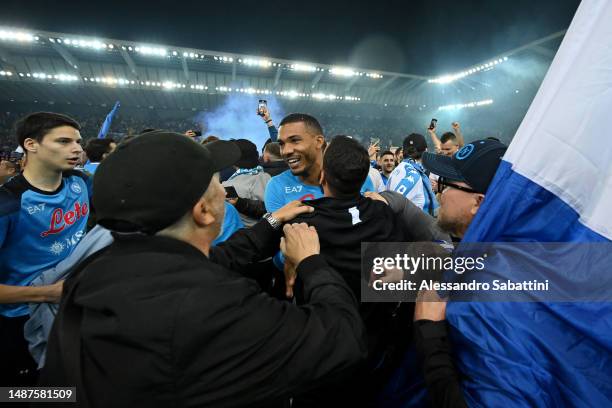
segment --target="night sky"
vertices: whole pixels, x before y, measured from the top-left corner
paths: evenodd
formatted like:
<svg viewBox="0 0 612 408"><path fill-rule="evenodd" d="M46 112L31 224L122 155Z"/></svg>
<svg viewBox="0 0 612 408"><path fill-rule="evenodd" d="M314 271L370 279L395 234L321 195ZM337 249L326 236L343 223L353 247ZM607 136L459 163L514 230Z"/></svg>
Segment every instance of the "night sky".
<svg viewBox="0 0 612 408"><path fill-rule="evenodd" d="M403 1L325 1L314 0L298 2L280 1L201 1L197 2L79 1L21 1L3 1L0 24L27 28L97 36L272 57L426 75L434 75L456 71L557 31L567 28L579 4L577 0L535 0Z"/></svg>

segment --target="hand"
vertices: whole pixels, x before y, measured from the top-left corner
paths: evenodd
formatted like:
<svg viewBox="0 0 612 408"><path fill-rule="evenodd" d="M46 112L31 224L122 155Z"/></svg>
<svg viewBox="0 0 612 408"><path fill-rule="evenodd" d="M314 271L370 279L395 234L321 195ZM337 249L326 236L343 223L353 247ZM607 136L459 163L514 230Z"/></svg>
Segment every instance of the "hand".
<svg viewBox="0 0 612 408"><path fill-rule="evenodd" d="M437 127L433 127L435 128L429 128L427 129L428 133L433 134L437 133L436 132Z"/></svg>
<svg viewBox="0 0 612 408"><path fill-rule="evenodd" d="M296 200L289 203L279 209L271 214L271 215L282 223L288 222L293 219L297 216L301 214L313 212L314 208Z"/></svg>
<svg viewBox="0 0 612 408"><path fill-rule="evenodd" d="M455 130L455 131L460 129L460 124L457 122L452 122L451 127L452 125L453 130Z"/></svg>
<svg viewBox="0 0 612 408"><path fill-rule="evenodd" d="M439 321L445 320L446 302L440 298L435 290L427 290L423 291L420 291L417 296L417 300L415 304L414 321L424 320Z"/></svg>
<svg viewBox="0 0 612 408"><path fill-rule="evenodd" d="M432 188L432 190L434 193L434 194L438 193L438 181L436 180L430 179L430 183Z"/></svg>
<svg viewBox="0 0 612 408"><path fill-rule="evenodd" d="M272 119L268 108L266 107L268 106L263 106L260 110L258 107L257 111L258 115L260 115L264 121L265 122Z"/></svg>
<svg viewBox="0 0 612 408"><path fill-rule="evenodd" d="M386 199L380 194L375 192L364 192L364 196L373 200L376 200L381 201L388 205L388 203Z"/></svg>
<svg viewBox="0 0 612 408"><path fill-rule="evenodd" d="M283 228L284 236L281 240L280 248L287 261L292 265L299 266L300 262L306 258L320 253L320 245L316 228L307 226L304 222L299 224L285 224Z"/></svg>
<svg viewBox="0 0 612 408"><path fill-rule="evenodd" d="M64 281L62 280L54 284L45 286L43 287L46 288L46 302L53 303L59 303L62 295Z"/></svg>
<svg viewBox="0 0 612 408"><path fill-rule="evenodd" d="M285 259L284 270L286 290L286 297L290 299L293 298L293 288L295 284L295 280L297 276L296 268L294 264L293 264L287 259Z"/></svg>
<svg viewBox="0 0 612 408"><path fill-rule="evenodd" d="M371 144L368 149L369 158L372 160L375 160L378 152L380 151L380 148L378 144Z"/></svg>

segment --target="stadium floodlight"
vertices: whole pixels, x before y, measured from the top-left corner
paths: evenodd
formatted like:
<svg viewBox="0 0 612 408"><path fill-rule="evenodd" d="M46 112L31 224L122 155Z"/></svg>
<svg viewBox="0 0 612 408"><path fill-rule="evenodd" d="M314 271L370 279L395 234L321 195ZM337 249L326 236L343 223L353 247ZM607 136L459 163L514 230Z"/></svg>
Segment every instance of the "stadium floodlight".
<svg viewBox="0 0 612 408"><path fill-rule="evenodd" d="M78 77L74 75L66 74L58 74L60 75L55 75L54 77L59 80L65 82L77 81L78 79Z"/></svg>
<svg viewBox="0 0 612 408"><path fill-rule="evenodd" d="M313 99L322 100L333 100L337 99L337 96L332 94L315 93L311 95Z"/></svg>
<svg viewBox="0 0 612 408"><path fill-rule="evenodd" d="M106 49L108 45L96 39L89 40L79 39L64 39L64 43L76 47L87 48L97 50ZM59 43L59 38L58 41Z"/></svg>
<svg viewBox="0 0 612 408"><path fill-rule="evenodd" d="M162 87L165 89L171 90L173 89L180 88L182 87L180 83L176 83L171 81L166 81L162 83Z"/></svg>
<svg viewBox="0 0 612 408"><path fill-rule="evenodd" d="M32 34L27 32L19 31L0 30L0 40L6 41L29 42L34 42L36 37Z"/></svg>
<svg viewBox="0 0 612 408"><path fill-rule="evenodd" d="M357 75L359 75L359 73L354 71L353 69L344 67L332 67L329 71L332 75L336 76L351 77Z"/></svg>
<svg viewBox="0 0 612 408"><path fill-rule="evenodd" d="M482 106L489 105L493 103L493 99L489 99L485 100L473 102L471 102L464 104L454 104L442 106L438 107L438 110L442 111L451 110L456 110L465 108L469 108Z"/></svg>
<svg viewBox="0 0 612 408"><path fill-rule="evenodd" d="M384 77L380 74L376 73L366 73L366 76L375 79L380 79Z"/></svg>
<svg viewBox="0 0 612 408"><path fill-rule="evenodd" d="M263 59L247 58L243 60L239 60L244 64L250 66L257 66L261 68L267 68L272 66L272 64L269 60Z"/></svg>
<svg viewBox="0 0 612 408"><path fill-rule="evenodd" d="M296 63L298 64L292 64L291 67L292 70L300 72L316 72L318 68L312 65L302 64Z"/></svg>
<svg viewBox="0 0 612 408"><path fill-rule="evenodd" d="M154 56L165 57L167 54L167 50L163 48L157 47L144 46L140 46L135 48L135 51L143 55L150 56Z"/></svg>
<svg viewBox="0 0 612 408"><path fill-rule="evenodd" d="M278 95L291 98L292 99L294 99L300 96L301 97L305 96L306 95L295 90L288 90L290 91L285 91L277 92L277 96Z"/></svg>
<svg viewBox="0 0 612 408"><path fill-rule="evenodd" d="M428 80L428 83L446 84L481 71L484 70L488 70L492 68L496 65L500 64L509 59L507 57L503 57L486 63L482 65L476 66L466 71L460 72L459 73L446 75L431 79Z"/></svg>

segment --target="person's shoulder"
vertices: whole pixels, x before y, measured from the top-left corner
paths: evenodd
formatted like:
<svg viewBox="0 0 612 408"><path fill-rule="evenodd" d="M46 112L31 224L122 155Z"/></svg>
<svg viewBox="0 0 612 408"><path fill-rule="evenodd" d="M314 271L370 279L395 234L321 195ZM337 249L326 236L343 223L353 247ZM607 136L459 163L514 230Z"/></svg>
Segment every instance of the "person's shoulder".
<svg viewBox="0 0 612 408"><path fill-rule="evenodd" d="M371 199L366 197L362 196L357 204L357 208L361 211L363 211L376 216L382 215L386 213L393 214L393 210L391 209L390 205L383 202L383 201ZM400 195L404 201L406 199Z"/></svg>
<svg viewBox="0 0 612 408"><path fill-rule="evenodd" d="M28 190L28 184L23 177L23 175L19 174L8 181L0 187L0 216L4 216L13 213L18 212L21 206L21 198L24 192Z"/></svg>
<svg viewBox="0 0 612 408"><path fill-rule="evenodd" d="M0 217L6 216L15 213L19 212L21 205L21 196L26 189L20 187L22 186L12 186L8 185L10 181L0 187Z"/></svg>
<svg viewBox="0 0 612 408"><path fill-rule="evenodd" d="M272 178L268 181L268 185L276 186L277 185L281 185L294 184L298 182L293 175L290 170L286 170L281 173L275 176L271 177Z"/></svg>
<svg viewBox="0 0 612 408"><path fill-rule="evenodd" d="M290 180L293 179L293 174L292 174L290 169L288 169L284 171L271 178L271 181L275 181L278 182L286 180Z"/></svg>
<svg viewBox="0 0 612 408"><path fill-rule="evenodd" d="M79 178L86 182L88 182L89 181L91 177L87 172L75 169L71 170L67 170L62 173L62 177L67 179L72 178Z"/></svg>

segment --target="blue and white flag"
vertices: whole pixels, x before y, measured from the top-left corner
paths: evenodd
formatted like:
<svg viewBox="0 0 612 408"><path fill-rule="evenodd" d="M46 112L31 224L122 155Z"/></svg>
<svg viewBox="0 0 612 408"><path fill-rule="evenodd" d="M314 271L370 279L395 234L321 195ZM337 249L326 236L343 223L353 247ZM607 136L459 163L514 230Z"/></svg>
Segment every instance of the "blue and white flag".
<svg viewBox="0 0 612 408"><path fill-rule="evenodd" d="M112 123L112 121L117 111L120 106L120 102L118 101L117 101L110 112L109 113L106 117L105 120L102 125L98 135L98 138L105 138L109 130Z"/></svg>
<svg viewBox="0 0 612 408"><path fill-rule="evenodd" d="M610 243L612 235L612 144L608 135L612 112L612 0L583 0L542 85L511 144L489 189L483 204L464 238L464 242L535 242ZM612 406L612 303L579 302L569 303L475 303L449 302L447 316L459 368L464 374L464 394L469 406L544 407L597 407ZM585 265L585 269L561 277L566 280L597 279Z"/></svg>

